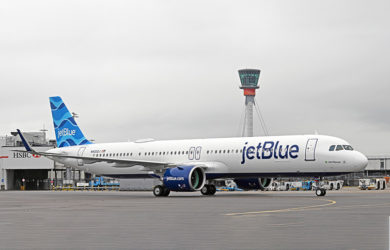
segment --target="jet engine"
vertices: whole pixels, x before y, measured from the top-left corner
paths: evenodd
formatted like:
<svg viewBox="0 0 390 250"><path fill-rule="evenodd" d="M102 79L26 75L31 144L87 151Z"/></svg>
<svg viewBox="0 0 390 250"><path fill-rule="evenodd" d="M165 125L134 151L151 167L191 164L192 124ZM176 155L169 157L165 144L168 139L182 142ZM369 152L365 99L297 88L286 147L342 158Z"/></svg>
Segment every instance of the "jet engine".
<svg viewBox="0 0 390 250"><path fill-rule="evenodd" d="M173 168L168 168L164 174L163 179L163 183L165 187L172 191L197 191L203 188L205 184L206 180L205 172L201 167L195 166L181 166Z"/></svg>
<svg viewBox="0 0 390 250"><path fill-rule="evenodd" d="M265 190L271 183L272 179L268 178L251 178L247 179L234 179L234 181L236 184L238 188L245 190Z"/></svg>

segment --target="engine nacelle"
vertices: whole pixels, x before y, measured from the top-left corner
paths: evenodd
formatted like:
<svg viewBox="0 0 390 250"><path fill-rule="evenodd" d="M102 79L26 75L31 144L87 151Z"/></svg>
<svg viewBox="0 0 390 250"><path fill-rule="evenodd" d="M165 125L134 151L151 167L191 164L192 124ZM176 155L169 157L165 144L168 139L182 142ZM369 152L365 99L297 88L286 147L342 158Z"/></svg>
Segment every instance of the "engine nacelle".
<svg viewBox="0 0 390 250"><path fill-rule="evenodd" d="M173 168L168 168L165 173L163 179L163 185L172 191L197 191L203 188L205 184L206 180L205 172L201 167L193 166L181 166Z"/></svg>
<svg viewBox="0 0 390 250"><path fill-rule="evenodd" d="M272 179L268 178L250 178L248 179L234 179L234 181L236 184L238 188L245 190L264 190L269 186L270 186Z"/></svg>

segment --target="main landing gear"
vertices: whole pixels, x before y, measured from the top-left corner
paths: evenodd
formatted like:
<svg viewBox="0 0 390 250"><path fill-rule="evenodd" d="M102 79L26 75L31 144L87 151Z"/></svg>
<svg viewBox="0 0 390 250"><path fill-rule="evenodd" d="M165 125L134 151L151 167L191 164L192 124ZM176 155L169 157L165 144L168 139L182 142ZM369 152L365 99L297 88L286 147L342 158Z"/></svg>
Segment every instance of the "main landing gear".
<svg viewBox="0 0 390 250"><path fill-rule="evenodd" d="M153 194L157 197L165 197L169 195L170 193L170 189L162 185L158 185L153 188ZM215 185L209 184L207 184L200 190L203 195L213 195L216 193L216 189Z"/></svg>
<svg viewBox="0 0 390 250"><path fill-rule="evenodd" d="M325 196L326 194L326 189L322 188L318 188L315 190L316 196Z"/></svg>
<svg viewBox="0 0 390 250"><path fill-rule="evenodd" d="M164 196L166 197L167 196L170 194L170 190L164 186L160 185L156 185L158 186L155 186L153 190L153 194L157 197Z"/></svg>
<svg viewBox="0 0 390 250"><path fill-rule="evenodd" d="M214 195L216 193L216 189L215 185L210 184L206 184L201 190L201 193L204 195Z"/></svg>

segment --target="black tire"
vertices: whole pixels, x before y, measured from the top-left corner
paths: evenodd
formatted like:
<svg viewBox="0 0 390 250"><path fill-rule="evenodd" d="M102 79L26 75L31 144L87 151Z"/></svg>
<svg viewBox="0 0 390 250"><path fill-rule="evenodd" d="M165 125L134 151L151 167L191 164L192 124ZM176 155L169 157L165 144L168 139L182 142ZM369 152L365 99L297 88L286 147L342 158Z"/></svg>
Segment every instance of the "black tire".
<svg viewBox="0 0 390 250"><path fill-rule="evenodd" d="M162 196L166 197L169 196L170 192L170 189L169 189L165 187L164 186L164 190Z"/></svg>
<svg viewBox="0 0 390 250"><path fill-rule="evenodd" d="M204 185L204 187L200 190L203 196L204 195L214 195L216 193L216 189L215 185L206 184L208 185Z"/></svg>
<svg viewBox="0 0 390 250"><path fill-rule="evenodd" d="M320 196L325 196L326 194L326 189L322 189L322 195Z"/></svg>
<svg viewBox="0 0 390 250"><path fill-rule="evenodd" d="M378 181L377 184L376 190L379 190L381 185L380 186L380 181Z"/></svg>
<svg viewBox="0 0 390 250"><path fill-rule="evenodd" d="M210 191L209 185L204 185L200 191L201 191L202 195L209 195L209 191Z"/></svg>
<svg viewBox="0 0 390 250"><path fill-rule="evenodd" d="M333 190L334 186L333 182L332 184L331 182L329 189L329 190Z"/></svg>
<svg viewBox="0 0 390 250"><path fill-rule="evenodd" d="M158 185L154 187L153 190L153 194L157 197L159 197L163 195L164 193L164 187L160 185Z"/></svg>
<svg viewBox="0 0 390 250"><path fill-rule="evenodd" d="M288 183L286 186L286 190L287 192L290 188L290 185Z"/></svg>
<svg viewBox="0 0 390 250"><path fill-rule="evenodd" d="M382 189L383 191L386 187L386 182L384 180L382 183Z"/></svg>
<svg viewBox="0 0 390 250"><path fill-rule="evenodd" d="M323 194L322 189L319 189L319 188L315 190L316 197L317 196L322 196L322 192Z"/></svg>
<svg viewBox="0 0 390 250"><path fill-rule="evenodd" d="M215 185L208 185L210 186L210 190L209 195L214 195L216 193L216 189Z"/></svg>
<svg viewBox="0 0 390 250"><path fill-rule="evenodd" d="M337 182L337 186L336 190L340 190L341 187L339 182L338 184Z"/></svg>

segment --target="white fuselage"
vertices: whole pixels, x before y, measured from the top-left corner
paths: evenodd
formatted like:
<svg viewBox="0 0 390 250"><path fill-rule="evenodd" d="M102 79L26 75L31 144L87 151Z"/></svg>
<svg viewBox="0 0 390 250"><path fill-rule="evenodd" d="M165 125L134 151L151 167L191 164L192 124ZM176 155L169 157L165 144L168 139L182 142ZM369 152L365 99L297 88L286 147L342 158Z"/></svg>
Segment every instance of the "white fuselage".
<svg viewBox="0 0 390 250"><path fill-rule="evenodd" d="M107 158L108 162L96 162L76 159L52 157L50 158L66 165L99 175L124 178L143 178L152 175L151 169L138 164L108 163L110 159L126 159L156 162L164 162L175 165L207 165L205 172L208 179L221 178L295 176L313 176L334 175L359 171L365 168L367 164L367 158L359 152L352 150L329 151L329 146L334 145L350 145L345 141L335 137L319 135L296 135L294 136L246 137L234 138L206 139L158 141L111 143L93 144L52 149L48 153L59 153L72 156Z"/></svg>

